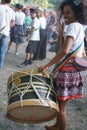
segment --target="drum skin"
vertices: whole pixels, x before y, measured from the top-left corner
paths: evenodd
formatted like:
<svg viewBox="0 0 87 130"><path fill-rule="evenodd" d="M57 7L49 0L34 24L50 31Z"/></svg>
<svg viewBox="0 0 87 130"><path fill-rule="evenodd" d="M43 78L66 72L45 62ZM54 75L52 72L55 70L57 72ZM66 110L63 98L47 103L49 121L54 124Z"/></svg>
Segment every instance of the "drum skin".
<svg viewBox="0 0 87 130"><path fill-rule="evenodd" d="M45 75L44 74L44 77L42 73L38 73L35 69L32 73L31 70L28 70L24 71L24 70L22 71L13 73L13 74L9 76L7 83L8 101L7 112L6 114L7 118L16 122L23 123L39 123L49 121L55 118L59 110L55 92L54 89L54 85L53 87L52 81L49 76Z"/></svg>

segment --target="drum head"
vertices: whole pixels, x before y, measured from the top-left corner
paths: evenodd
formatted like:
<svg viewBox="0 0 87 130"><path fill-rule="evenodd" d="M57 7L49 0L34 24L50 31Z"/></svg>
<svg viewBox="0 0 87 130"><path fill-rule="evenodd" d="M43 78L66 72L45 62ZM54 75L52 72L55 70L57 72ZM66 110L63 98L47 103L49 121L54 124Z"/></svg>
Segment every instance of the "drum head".
<svg viewBox="0 0 87 130"><path fill-rule="evenodd" d="M22 107L16 107L14 109L10 107L9 108L8 112L7 113L7 117L12 120L16 122L23 123L39 123L49 121L55 118L57 114L58 111L57 104L50 102L48 102L52 104L51 105L49 108L47 104L44 105L46 106L42 105L44 106L40 105L36 105L32 103L32 105L26 105ZM37 101L36 104L38 104ZM17 104L15 105L17 106Z"/></svg>

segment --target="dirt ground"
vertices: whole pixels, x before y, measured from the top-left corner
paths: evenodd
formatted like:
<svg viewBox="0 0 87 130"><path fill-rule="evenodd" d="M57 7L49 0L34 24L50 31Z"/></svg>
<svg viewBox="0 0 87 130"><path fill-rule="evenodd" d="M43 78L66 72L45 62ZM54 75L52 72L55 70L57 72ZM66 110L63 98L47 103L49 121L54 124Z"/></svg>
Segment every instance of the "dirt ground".
<svg viewBox="0 0 87 130"><path fill-rule="evenodd" d="M29 65L29 66L25 68L21 68L17 66L24 60L25 54L25 49L27 44L26 43L22 45L21 45L19 49L20 54L19 55L15 55L14 52L15 48L14 44L13 44L11 49L9 53L6 54L5 63L4 67L0 70L0 130L45 130L44 126L47 124L53 124L55 121L55 119L52 120L48 122L39 123L35 124L29 124L14 122L13 121L6 118L7 106L8 106L7 101L8 103L7 88L7 83L8 79L11 74L20 70L28 68L28 69L37 68L37 64L43 65L44 64L54 56L54 53L50 52L47 49L47 58L43 61L38 61L33 63L33 65ZM68 127L67 130L87 130L87 74L86 74L87 72L85 72L84 89L84 98L82 99L77 99L69 102L67 108L68 123Z"/></svg>

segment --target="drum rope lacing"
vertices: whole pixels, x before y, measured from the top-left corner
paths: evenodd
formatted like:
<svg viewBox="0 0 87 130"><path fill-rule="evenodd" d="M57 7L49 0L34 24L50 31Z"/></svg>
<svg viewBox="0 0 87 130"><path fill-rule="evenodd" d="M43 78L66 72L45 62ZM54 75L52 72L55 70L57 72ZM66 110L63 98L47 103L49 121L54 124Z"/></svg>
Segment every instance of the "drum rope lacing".
<svg viewBox="0 0 87 130"><path fill-rule="evenodd" d="M29 73L23 72L24 73L28 75L30 75L30 81L28 82L26 87L25 87L24 91L20 92L22 91L15 85L13 81L14 81L14 75L12 72L12 87L10 91L9 90L8 98L10 99L12 92L12 91L15 87L17 93L20 97L20 103L22 108L23 104L23 98L24 94L28 91L28 89L32 87L36 94L42 104L44 104L44 102L41 97L37 90L34 86L33 81L32 83L32 78L34 77L39 80L46 85L49 89L48 88L48 93L45 99L46 99L46 101L50 108L51 108L51 105L48 100L49 100L49 95L51 90L55 95L56 95L55 91L52 90L53 84L52 75L51 78L51 84L49 85L42 80L35 76L33 76L33 72L32 70L31 72L31 76ZM20 73L22 73L21 70Z"/></svg>

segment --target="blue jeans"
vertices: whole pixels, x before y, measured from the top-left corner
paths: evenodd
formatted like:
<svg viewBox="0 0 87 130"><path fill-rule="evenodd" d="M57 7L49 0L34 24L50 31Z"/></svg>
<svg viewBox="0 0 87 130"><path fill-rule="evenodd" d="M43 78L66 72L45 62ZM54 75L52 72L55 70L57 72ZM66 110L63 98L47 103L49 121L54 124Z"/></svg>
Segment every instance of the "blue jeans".
<svg viewBox="0 0 87 130"><path fill-rule="evenodd" d="M2 68L4 64L5 55L7 50L8 40L9 37L2 34L0 34L0 68Z"/></svg>

